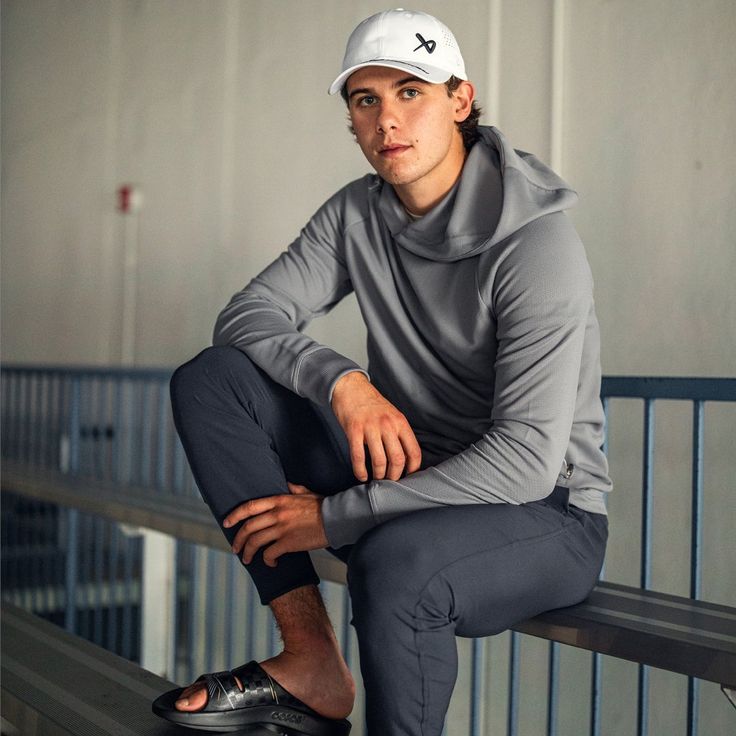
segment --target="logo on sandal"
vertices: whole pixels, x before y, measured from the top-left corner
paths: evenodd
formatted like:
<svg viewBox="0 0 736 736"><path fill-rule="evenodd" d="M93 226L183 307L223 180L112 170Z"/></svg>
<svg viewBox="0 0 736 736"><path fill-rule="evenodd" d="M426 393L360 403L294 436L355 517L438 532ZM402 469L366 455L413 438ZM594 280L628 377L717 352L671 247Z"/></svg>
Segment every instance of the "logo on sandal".
<svg viewBox="0 0 736 736"><path fill-rule="evenodd" d="M270 715L274 720L294 724L301 724L304 719L304 716L293 713L275 711Z"/></svg>

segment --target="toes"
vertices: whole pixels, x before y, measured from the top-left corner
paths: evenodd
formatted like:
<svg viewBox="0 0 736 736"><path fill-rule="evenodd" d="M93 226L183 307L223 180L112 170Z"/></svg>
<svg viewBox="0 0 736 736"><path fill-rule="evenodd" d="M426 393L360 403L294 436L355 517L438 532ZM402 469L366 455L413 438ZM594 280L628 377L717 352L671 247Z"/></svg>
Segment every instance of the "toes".
<svg viewBox="0 0 736 736"><path fill-rule="evenodd" d="M206 690L199 684L197 685L191 685L184 689L175 703L175 707L179 710L186 711L193 711L202 708L206 702Z"/></svg>

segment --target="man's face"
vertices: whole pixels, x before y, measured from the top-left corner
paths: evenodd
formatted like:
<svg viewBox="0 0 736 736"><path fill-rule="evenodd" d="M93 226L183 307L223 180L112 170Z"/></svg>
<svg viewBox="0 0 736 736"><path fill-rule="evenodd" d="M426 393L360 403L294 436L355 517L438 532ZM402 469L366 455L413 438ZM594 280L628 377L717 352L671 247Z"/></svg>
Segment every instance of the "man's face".
<svg viewBox="0 0 736 736"><path fill-rule="evenodd" d="M468 115L457 112L457 99L448 95L446 85L423 82L402 70L373 66L357 70L348 80L349 114L358 143L367 159L384 180L400 188L416 184L443 187L448 179L458 176L464 160L462 138L455 123Z"/></svg>

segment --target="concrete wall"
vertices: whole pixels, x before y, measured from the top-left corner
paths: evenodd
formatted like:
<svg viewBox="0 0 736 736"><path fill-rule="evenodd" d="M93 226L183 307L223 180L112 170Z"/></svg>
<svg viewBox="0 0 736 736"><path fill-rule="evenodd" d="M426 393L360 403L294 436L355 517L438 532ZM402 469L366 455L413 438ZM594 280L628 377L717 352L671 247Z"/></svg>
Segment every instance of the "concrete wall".
<svg viewBox="0 0 736 736"><path fill-rule="evenodd" d="M328 194L369 169L345 128L344 104L325 93L340 63L346 36L358 20L386 6L384 2L325 0L2 0L2 360L16 362L176 365L208 345L215 316L231 295L280 252ZM444 18L456 33L485 109L484 121L499 126L517 147L535 152L554 166L582 195L573 215L594 269L605 373L734 375L736 368L736 206L736 142L732 129L736 114L736 4L729 0L475 0L453 4L427 0L421 7ZM666 543L688 530L689 409L675 405L661 409L655 534L654 587L687 593L687 549ZM733 456L736 421L732 408L708 408L706 595L733 604ZM611 459L617 490L611 498L612 534L608 578L636 584L640 409L615 407ZM635 667L612 661L604 677L605 734L631 733L635 697ZM587 656L572 652L563 657L561 734L583 733L586 725ZM309 332L360 361L365 361L362 328L354 301L349 299ZM684 687L679 677L654 674L653 734L676 733ZM529 705L521 733L542 733L544 671L533 663L524 674ZM734 716L715 687L706 686L703 693L702 733L726 733ZM146 200L139 215L123 216L115 210L115 190L127 181L138 184ZM505 675L490 669L488 733L504 721L498 685ZM491 668L503 665L504 655L494 643Z"/></svg>

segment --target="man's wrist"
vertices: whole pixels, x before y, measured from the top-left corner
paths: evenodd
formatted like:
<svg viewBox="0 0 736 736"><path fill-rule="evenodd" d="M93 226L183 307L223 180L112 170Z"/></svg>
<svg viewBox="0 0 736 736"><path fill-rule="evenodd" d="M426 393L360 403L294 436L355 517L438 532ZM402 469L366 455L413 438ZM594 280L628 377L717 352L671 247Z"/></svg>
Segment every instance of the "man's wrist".
<svg viewBox="0 0 736 736"><path fill-rule="evenodd" d="M331 401L334 405L335 400L339 398L342 393L352 387L366 383L371 383L365 372L354 370L346 373L339 378L335 383L333 387Z"/></svg>

